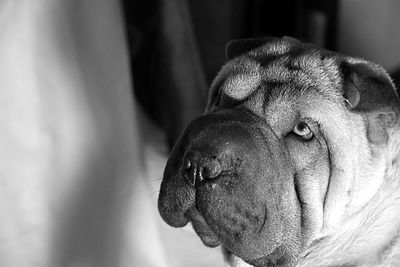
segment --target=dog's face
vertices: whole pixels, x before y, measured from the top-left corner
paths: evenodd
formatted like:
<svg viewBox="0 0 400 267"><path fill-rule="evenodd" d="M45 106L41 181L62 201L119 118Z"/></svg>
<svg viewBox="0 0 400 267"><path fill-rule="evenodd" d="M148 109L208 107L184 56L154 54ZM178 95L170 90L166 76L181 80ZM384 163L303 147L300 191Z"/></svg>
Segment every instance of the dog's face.
<svg viewBox="0 0 400 267"><path fill-rule="evenodd" d="M221 244L235 255L256 266L285 266L294 264L298 259L316 239L335 230L347 214L355 211L369 200L371 193L379 182L381 157L375 148L384 147L388 138L386 129L397 121L397 99L391 81L382 69L370 63L346 57L289 38L263 40L262 45L257 41L231 43L227 50L228 58L234 58L224 66L211 86L206 112L189 125L172 151L165 170L159 198L159 210L165 222L178 228L190 222L205 245L213 247ZM374 182L361 176L363 171L376 174Z"/></svg>

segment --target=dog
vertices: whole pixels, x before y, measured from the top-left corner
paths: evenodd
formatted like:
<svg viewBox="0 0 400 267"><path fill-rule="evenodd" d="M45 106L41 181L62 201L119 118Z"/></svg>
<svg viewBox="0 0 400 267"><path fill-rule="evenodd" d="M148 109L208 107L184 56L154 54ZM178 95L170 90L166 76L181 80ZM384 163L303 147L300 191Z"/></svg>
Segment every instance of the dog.
<svg viewBox="0 0 400 267"><path fill-rule="evenodd" d="M400 266L400 165L399 100L390 77L382 67L366 60L347 56L287 37L232 41L227 45L226 54L229 60L222 68L211 85L207 104L204 114L191 122L175 145L166 164L158 202L159 213L165 222L174 227L184 227L189 221L205 245L211 247L222 245L228 252L230 266Z"/></svg>

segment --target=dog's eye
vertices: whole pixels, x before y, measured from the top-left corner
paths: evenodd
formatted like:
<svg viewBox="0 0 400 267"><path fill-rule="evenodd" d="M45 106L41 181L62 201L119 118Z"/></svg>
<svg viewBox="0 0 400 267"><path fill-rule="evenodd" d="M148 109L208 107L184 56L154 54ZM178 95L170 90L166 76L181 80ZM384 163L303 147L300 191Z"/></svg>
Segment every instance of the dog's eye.
<svg viewBox="0 0 400 267"><path fill-rule="evenodd" d="M293 127L293 132L297 135L301 137L306 140L310 140L313 136L313 132L310 129L307 124L303 122L298 122L294 128Z"/></svg>

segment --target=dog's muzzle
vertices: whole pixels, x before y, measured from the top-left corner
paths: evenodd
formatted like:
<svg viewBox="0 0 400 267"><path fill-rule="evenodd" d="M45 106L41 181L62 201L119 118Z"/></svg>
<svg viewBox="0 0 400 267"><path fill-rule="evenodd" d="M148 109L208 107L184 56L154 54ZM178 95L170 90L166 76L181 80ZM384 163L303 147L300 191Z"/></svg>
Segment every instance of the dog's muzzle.
<svg viewBox="0 0 400 267"><path fill-rule="evenodd" d="M176 227L182 227L190 221L198 235L207 246L216 246L221 243L237 255L249 260L254 260L262 258L268 255L277 259L285 256L284 240L280 237L286 226L285 221L286 215L279 209L285 207L287 201L295 201L294 196L287 186L294 188L290 163L285 150L277 137L269 127L259 121L256 116L244 111L226 110L200 117L190 124L174 148L167 163L160 192L159 203L159 211L163 219L170 225Z"/></svg>

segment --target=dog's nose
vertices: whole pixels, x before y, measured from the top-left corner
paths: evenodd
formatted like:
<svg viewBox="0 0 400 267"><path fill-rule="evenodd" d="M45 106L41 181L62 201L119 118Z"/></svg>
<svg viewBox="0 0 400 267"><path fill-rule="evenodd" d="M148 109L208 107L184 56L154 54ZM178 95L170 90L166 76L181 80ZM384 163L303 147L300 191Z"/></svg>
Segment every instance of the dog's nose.
<svg viewBox="0 0 400 267"><path fill-rule="evenodd" d="M254 152L255 148L251 140L249 130L243 127L233 125L210 130L203 133L192 141L184 153L183 160L181 164L181 173L188 184L194 187L199 186L202 182L211 181L215 182L223 176L228 179L233 179L242 171L247 168L248 158L255 156Z"/></svg>
<svg viewBox="0 0 400 267"><path fill-rule="evenodd" d="M205 156L197 152L198 153L189 151L184 159L183 171L183 175L188 184L194 187L197 183L198 184L206 179L214 179L218 177L222 172L222 168L221 164L219 160L216 156Z"/></svg>

